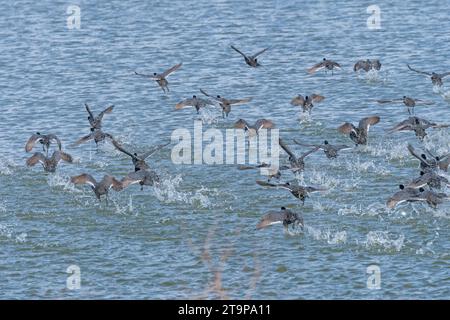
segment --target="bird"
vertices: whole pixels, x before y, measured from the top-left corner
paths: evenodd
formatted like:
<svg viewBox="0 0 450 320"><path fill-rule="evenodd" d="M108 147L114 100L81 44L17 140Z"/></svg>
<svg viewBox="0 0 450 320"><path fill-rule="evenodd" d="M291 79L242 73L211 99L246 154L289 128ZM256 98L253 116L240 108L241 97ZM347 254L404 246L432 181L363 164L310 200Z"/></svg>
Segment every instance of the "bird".
<svg viewBox="0 0 450 320"><path fill-rule="evenodd" d="M311 150L305 153L298 157L295 156L295 155L284 142L281 138L279 140L279 144L282 149L289 155L289 159L290 167L289 167L294 173L304 171L305 165L305 158L320 149L317 147L315 147Z"/></svg>
<svg viewBox="0 0 450 320"><path fill-rule="evenodd" d="M378 104L395 103L402 102L407 108L409 115L414 114L414 110L416 105L431 105L435 103L431 101L427 101L419 99L414 99L410 97L404 96L400 99L387 99L377 100ZM412 109L412 114L411 112Z"/></svg>
<svg viewBox="0 0 450 320"><path fill-rule="evenodd" d="M30 152L38 141L41 145L42 143L43 151L47 153L46 154L48 157L48 152L52 141L56 142L60 151L62 150L62 147L60 139L55 135L53 134L48 134L46 135L39 132L37 132L31 136L28 140L25 146L25 150L26 152Z"/></svg>
<svg viewBox="0 0 450 320"><path fill-rule="evenodd" d="M70 163L74 162L72 156L64 152L58 150L54 151L51 157L46 156L40 152L33 153L35 154L29 158L28 158L26 162L27 166L33 166L40 162L46 172L56 172L57 166L61 160Z"/></svg>
<svg viewBox="0 0 450 320"><path fill-rule="evenodd" d="M170 144L171 143L162 144L157 146L151 150L147 152L140 155L136 153L132 153L124 149L117 141L113 140L112 139L112 143L116 149L132 158L133 165L135 166L135 172L139 171L140 170L149 170L150 166L146 163L146 159L150 157L157 152L166 146Z"/></svg>
<svg viewBox="0 0 450 320"><path fill-rule="evenodd" d="M276 179L280 179L281 175L281 170L278 168L273 167L269 164L263 162L263 163L255 165L240 165L238 166L238 170L249 170L256 169L267 168L268 176L268 181L272 180L274 178Z"/></svg>
<svg viewBox="0 0 450 320"><path fill-rule="evenodd" d="M89 174L84 173L79 175L71 177L70 181L76 185L81 184L85 184L89 185L95 194L97 199L101 201L101 195L105 195L107 203L109 190L112 188L116 191L122 191L123 187L120 181L119 181L114 177L110 175L106 175L98 182Z"/></svg>
<svg viewBox="0 0 450 320"><path fill-rule="evenodd" d="M379 123L381 117L377 116L373 116L369 117L365 117L359 121L358 127L356 127L352 124L348 122L345 123L339 127L338 126L338 131L345 134L349 134L351 140L357 145L366 145L367 143L368 134L370 126Z"/></svg>
<svg viewBox="0 0 450 320"><path fill-rule="evenodd" d="M386 205L389 209L393 209L394 208L399 204L406 202L426 201L425 197L423 197L422 192L425 190L422 188L417 189L415 188L408 188L403 185L399 185L399 187L400 191L396 192L396 193L387 199Z"/></svg>
<svg viewBox="0 0 450 320"><path fill-rule="evenodd" d="M256 229L259 230L275 224L279 224L282 223L284 228L287 233L289 225L293 225L295 227L300 227L302 230L304 226L303 218L301 214L297 213L285 208L286 207L281 207L281 210L275 211L268 211L260 220L256 226Z"/></svg>
<svg viewBox="0 0 450 320"><path fill-rule="evenodd" d="M92 128L90 129L91 133L90 134L83 137L77 140L73 145L73 146L77 146L88 141L93 140L94 140L95 143L98 148L98 143L103 141L107 138L111 139L109 140L114 140L113 136L107 133L102 131L101 129L96 129Z"/></svg>
<svg viewBox="0 0 450 320"><path fill-rule="evenodd" d="M257 135L258 135L260 129L271 129L275 127L275 125L271 120L263 119L259 119L252 125L250 125L247 121L243 119L240 119L235 122L234 127L234 128L239 129L244 129L245 133L246 131L250 137L253 137Z"/></svg>
<svg viewBox="0 0 450 320"><path fill-rule="evenodd" d="M151 186L155 184L160 182L160 178L158 174L154 170L148 169L144 169L128 173L125 177L120 180L121 185L117 188L116 192L126 188L130 185L134 184L139 183L141 187L141 190L143 190L144 185Z"/></svg>
<svg viewBox="0 0 450 320"><path fill-rule="evenodd" d="M344 150L351 149L351 147L346 145L336 145L328 144L330 143L326 140L321 144L314 145L312 144L305 144L301 143L294 139L294 143L295 143L302 146L309 147L319 148L323 150L328 159L333 159L337 157L339 151Z"/></svg>
<svg viewBox="0 0 450 320"><path fill-rule="evenodd" d="M291 105L296 106L301 106L304 113L305 112L311 113L313 106L314 108L313 102L317 102L318 103L324 100L325 98L326 97L316 94L311 94L313 95L303 97L302 95L299 95L295 97L291 100Z"/></svg>
<svg viewBox="0 0 450 320"><path fill-rule="evenodd" d="M406 130L414 131L417 137L422 140L426 135L426 129L431 128L444 128L450 125L439 125L430 121L414 116L412 116L405 120L400 122L392 128L387 130L388 133L391 133L399 131L408 131Z"/></svg>
<svg viewBox="0 0 450 320"><path fill-rule="evenodd" d="M423 153L419 155L411 144L408 144L407 148L411 155L420 161L420 169L426 173L432 171L439 169L443 171L447 171L450 164L450 153L446 155L440 156L436 156L432 154L427 149L427 153L432 157L428 157Z"/></svg>
<svg viewBox="0 0 450 320"><path fill-rule="evenodd" d="M424 190L421 195L421 197L425 198L425 200L430 207L434 209L436 209L438 205L444 202L444 200L450 199L448 195L444 193L438 193L431 190Z"/></svg>
<svg viewBox="0 0 450 320"><path fill-rule="evenodd" d="M91 128L97 129L101 129L102 125L103 116L108 113L110 113L113 111L114 105L112 105L108 107L101 112L96 116L91 112L90 108L86 102L85 104L85 108L89 115L88 118Z"/></svg>
<svg viewBox="0 0 450 320"><path fill-rule="evenodd" d="M160 74L156 73L153 73L153 75L148 75L140 73L139 73L135 71L135 74L138 75L150 78L156 81L163 91L164 93L169 92L168 82L166 78L173 72L180 68L183 64L181 63L175 65L169 69Z"/></svg>
<svg viewBox="0 0 450 320"><path fill-rule="evenodd" d="M303 205L304 205L306 198L310 196L309 195L310 193L326 191L329 189L323 188L318 188L309 186L305 186L293 185L289 182L277 184L275 184L268 182L258 180L255 182L259 185L267 187L272 187L285 189L289 191L293 196L301 200Z"/></svg>
<svg viewBox="0 0 450 320"><path fill-rule="evenodd" d="M433 85L440 86L444 85L443 84L443 79L448 76L450 76L450 72L443 73L439 74L434 72L426 72L415 69L413 69L408 63L407 65L410 70L420 74L428 75L426 76L430 77L430 79Z"/></svg>
<svg viewBox="0 0 450 320"><path fill-rule="evenodd" d="M224 98L219 95L215 97L214 97L210 95L205 91L201 89L200 88L201 94L202 92L205 96L209 97L214 100L217 101L222 109L222 114L223 118L228 117L228 116L231 111L231 106L234 105L242 105L252 101L252 98L236 99L228 99Z"/></svg>
<svg viewBox="0 0 450 320"><path fill-rule="evenodd" d="M175 108L178 110L181 109L188 107L195 107L197 114L199 114L200 109L205 107L209 105L213 105L215 104L211 101L206 99L199 98L195 95L192 96L194 97L183 100L176 104Z"/></svg>
<svg viewBox="0 0 450 320"><path fill-rule="evenodd" d="M325 71L329 70L332 71L332 75L334 69L341 69L341 68L340 64L336 62L331 60L327 60L326 58L322 58L324 59L319 63L316 64L307 70L309 74L312 74L322 69L325 69Z"/></svg>
<svg viewBox="0 0 450 320"><path fill-rule="evenodd" d="M381 65L380 61L376 59L374 60L367 59L365 60L360 60L356 62L353 68L354 72L356 72L360 70L365 70L363 71L367 72L371 70L377 70L377 71L381 69Z"/></svg>
<svg viewBox="0 0 450 320"><path fill-rule="evenodd" d="M231 44L231 48L243 56L246 63L248 65L252 67L258 67L262 65L258 62L258 61L257 57L269 49L267 48L266 48L262 50L251 56L248 56L232 45Z"/></svg>
<svg viewBox="0 0 450 320"><path fill-rule="evenodd" d="M423 188L423 187L428 185L430 188L435 189L439 189L443 186L441 184L450 185L450 181L446 178L440 175L435 172L430 172L424 173L426 172L422 171L421 170L419 178L413 179L410 183L405 186L408 188Z"/></svg>

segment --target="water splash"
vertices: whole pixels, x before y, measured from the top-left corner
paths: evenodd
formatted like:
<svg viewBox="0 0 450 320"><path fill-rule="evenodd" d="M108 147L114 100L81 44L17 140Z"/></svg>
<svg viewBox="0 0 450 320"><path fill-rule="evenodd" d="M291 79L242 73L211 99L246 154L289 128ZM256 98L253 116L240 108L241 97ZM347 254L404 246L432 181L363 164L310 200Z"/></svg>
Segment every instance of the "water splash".
<svg viewBox="0 0 450 320"><path fill-rule="evenodd" d="M320 241L324 241L329 244L333 245L344 244L347 242L347 232L345 231L333 231L329 229L327 229L321 230L321 229L310 226L305 226L304 229L306 234L310 235L315 240Z"/></svg>
<svg viewBox="0 0 450 320"><path fill-rule="evenodd" d="M395 236L386 231L370 231L366 236L366 240L362 244L365 248L370 250L374 250L378 252L393 252L391 251L399 252L403 248L405 244L404 245L405 238L403 234L399 234L395 239Z"/></svg>

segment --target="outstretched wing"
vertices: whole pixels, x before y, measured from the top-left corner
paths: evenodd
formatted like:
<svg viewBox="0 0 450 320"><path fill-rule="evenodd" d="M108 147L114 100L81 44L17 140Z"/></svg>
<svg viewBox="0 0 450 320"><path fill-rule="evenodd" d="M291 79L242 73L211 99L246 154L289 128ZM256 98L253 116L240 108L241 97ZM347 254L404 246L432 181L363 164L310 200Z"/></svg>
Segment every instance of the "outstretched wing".
<svg viewBox="0 0 450 320"><path fill-rule="evenodd" d="M348 122L347 122L342 125L338 127L338 131L344 134L349 134L351 133L349 132L356 131L356 129L354 125Z"/></svg>
<svg viewBox="0 0 450 320"><path fill-rule="evenodd" d="M175 108L178 109L182 109L188 107L194 107L196 103L196 102L193 98L189 98L179 102L179 103L176 104Z"/></svg>
<svg viewBox="0 0 450 320"><path fill-rule="evenodd" d="M129 152L122 147L118 142L113 139L112 142L112 143L116 149L125 154L136 160L141 160L135 156L135 155L130 152Z"/></svg>
<svg viewBox="0 0 450 320"><path fill-rule="evenodd" d="M46 157L40 152L35 152L33 156L28 159L27 158L26 165L29 166L33 166L39 162L39 163L44 164L45 162Z"/></svg>
<svg viewBox="0 0 450 320"><path fill-rule="evenodd" d="M291 105L298 106L300 106L304 104L305 102L305 100L303 96L301 95L299 95L295 97L291 100Z"/></svg>
<svg viewBox="0 0 450 320"><path fill-rule="evenodd" d="M360 60L356 62L353 68L354 72L358 71L360 69L364 69L366 67L367 63L367 61Z"/></svg>
<svg viewBox="0 0 450 320"><path fill-rule="evenodd" d="M302 154L299 158L299 159L303 159L307 157L309 155L319 150L320 148L321 147L317 146L312 149Z"/></svg>
<svg viewBox="0 0 450 320"><path fill-rule="evenodd" d="M42 139L42 137L41 136L37 134L33 134L29 139L27 142L25 146L25 150L26 152L30 152L33 148L36 142Z"/></svg>
<svg viewBox="0 0 450 320"><path fill-rule="evenodd" d="M258 130L263 129L269 129L274 128L274 124L271 120L263 119L258 119L255 123L254 127Z"/></svg>
<svg viewBox="0 0 450 320"><path fill-rule="evenodd" d="M253 59L254 59L269 49L267 48L264 49L251 56Z"/></svg>
<svg viewBox="0 0 450 320"><path fill-rule="evenodd" d="M413 68L412 68L408 63L407 66L410 70L420 74L425 74L423 75L431 76L431 73L426 72L418 70Z"/></svg>
<svg viewBox="0 0 450 320"><path fill-rule="evenodd" d="M325 67L325 63L323 61L319 63L318 63L311 67L312 68L307 69L307 72L310 74L312 74L319 70L323 69Z"/></svg>
<svg viewBox="0 0 450 320"><path fill-rule="evenodd" d="M94 138L94 134L92 133L90 134L85 136L76 141L73 145L73 146L77 146L88 141L93 139Z"/></svg>
<svg viewBox="0 0 450 320"><path fill-rule="evenodd" d="M73 160L72 156L64 152L60 151L55 151L52 156L52 158L58 162L61 160L66 161L64 162L72 163L73 161Z"/></svg>
<svg viewBox="0 0 450 320"><path fill-rule="evenodd" d="M296 156L294 154L284 142L280 137L279 142L280 147L291 157L291 158L296 159Z"/></svg>
<svg viewBox="0 0 450 320"><path fill-rule="evenodd" d="M434 103L433 101L429 101L420 99L416 99L413 101L417 104L424 105L433 105Z"/></svg>
<svg viewBox="0 0 450 320"><path fill-rule="evenodd" d="M108 107L101 112L99 114L97 118L97 119L101 121L104 115L104 114L109 113L111 113L113 111L114 105L112 105Z"/></svg>
<svg viewBox="0 0 450 320"><path fill-rule="evenodd" d="M382 104L390 103L403 102L403 99L379 99L381 100L376 100L377 103Z"/></svg>
<svg viewBox="0 0 450 320"><path fill-rule="evenodd" d="M124 189L131 185L139 183L144 179L145 179L146 172L142 170L140 170L136 172L132 172L128 174L123 178L122 179L120 183L121 183L121 189Z"/></svg>
<svg viewBox="0 0 450 320"><path fill-rule="evenodd" d="M269 211L261 218L256 227L256 229L261 229L267 227L271 225L283 223L286 217L286 214L282 212L278 211Z"/></svg>
<svg viewBox="0 0 450 320"><path fill-rule="evenodd" d="M167 70L163 73L160 75L164 78L171 74L173 72L180 68L182 65L182 63L180 63L176 65Z"/></svg>
<svg viewBox="0 0 450 320"><path fill-rule="evenodd" d="M96 180L89 174L84 173L77 176L72 176L71 178L71 182L74 184L87 184L95 188L96 184L97 184Z"/></svg>
<svg viewBox="0 0 450 320"><path fill-rule="evenodd" d="M167 143L158 145L151 150L143 154L142 154L141 158L145 160L146 159L154 154L163 148L170 144L170 142Z"/></svg>
<svg viewBox="0 0 450 320"><path fill-rule="evenodd" d="M92 127L94 121L94 117L95 118L87 103L85 103L85 107L87 112L88 112L89 116L89 121Z"/></svg>
<svg viewBox="0 0 450 320"><path fill-rule="evenodd" d="M365 132L369 132L369 130L370 126L379 123L380 119L380 117L378 116L372 116L370 117L366 117L360 120L359 125L358 124L359 129L364 131Z"/></svg>
<svg viewBox="0 0 450 320"><path fill-rule="evenodd" d="M238 105L242 105L247 103L253 100L251 99L253 98L246 98L242 99L232 99L228 100L228 103L231 105L237 106Z"/></svg>
<svg viewBox="0 0 450 320"><path fill-rule="evenodd" d="M308 147L317 147L322 148L322 146L320 145L306 144L298 142L295 138L293 141L298 145Z"/></svg>
<svg viewBox="0 0 450 320"><path fill-rule="evenodd" d="M247 56L238 49L232 45L231 44L231 48L240 54L245 58L249 58Z"/></svg>
<svg viewBox="0 0 450 320"><path fill-rule="evenodd" d="M398 131L408 130L412 130L414 125L414 118L409 118L409 119L402 121L396 125L392 128L387 130L388 133L390 133Z"/></svg>
<svg viewBox="0 0 450 320"><path fill-rule="evenodd" d="M57 141L56 142L60 151L62 149L62 145L60 140L56 135L52 134L51 134L49 135L48 136L51 142L51 140Z"/></svg>
<svg viewBox="0 0 450 320"><path fill-rule="evenodd" d="M429 166L430 164L418 154L415 151L414 147L410 144L408 142L408 144L407 148L411 155L416 158L422 163L424 163L424 164Z"/></svg>
<svg viewBox="0 0 450 320"><path fill-rule="evenodd" d="M320 102L324 100L325 98L326 97L316 94L312 94L311 96L311 100L314 102Z"/></svg>
<svg viewBox="0 0 450 320"><path fill-rule="evenodd" d="M234 128L241 129L249 128L249 126L248 122L243 119L240 119L236 121L234 125Z"/></svg>

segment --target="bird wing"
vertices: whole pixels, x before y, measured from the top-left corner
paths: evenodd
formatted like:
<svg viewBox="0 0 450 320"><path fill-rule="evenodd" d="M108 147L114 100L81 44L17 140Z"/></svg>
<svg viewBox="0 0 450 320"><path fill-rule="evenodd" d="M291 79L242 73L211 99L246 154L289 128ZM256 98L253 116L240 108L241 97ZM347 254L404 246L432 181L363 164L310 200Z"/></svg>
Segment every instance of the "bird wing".
<svg viewBox="0 0 450 320"><path fill-rule="evenodd" d="M35 152L33 156L27 159L26 164L28 166L33 166L39 162L44 165L46 158L41 152Z"/></svg>
<svg viewBox="0 0 450 320"><path fill-rule="evenodd" d="M240 54L245 58L249 58L247 56L238 49L232 45L231 44L231 48Z"/></svg>
<svg viewBox="0 0 450 320"><path fill-rule="evenodd" d="M250 96L250 98L236 99L232 99L228 100L228 104L233 105L242 105L247 103L253 100L252 99Z"/></svg>
<svg viewBox="0 0 450 320"><path fill-rule="evenodd" d="M321 147L317 146L312 149L302 154L299 158L299 159L303 159L307 157L309 155L319 150L320 148Z"/></svg>
<svg viewBox="0 0 450 320"><path fill-rule="evenodd" d="M42 139L41 135L33 134L29 139L26 144L25 147L26 152L30 152L34 146L36 142Z"/></svg>
<svg viewBox="0 0 450 320"><path fill-rule="evenodd" d="M64 152L60 151L55 151L52 156L52 159L56 160L58 163L61 160L65 161L72 164L73 160L72 156Z"/></svg>
<svg viewBox="0 0 450 320"><path fill-rule="evenodd" d="M284 142L280 137L279 142L279 144L282 149L291 157L294 159L297 157L294 154Z"/></svg>
<svg viewBox="0 0 450 320"><path fill-rule="evenodd" d="M172 73L173 72L180 68L182 65L182 63L181 63L174 65L174 66L167 70L163 73L162 72L161 77L165 78L166 77Z"/></svg>
<svg viewBox="0 0 450 320"><path fill-rule="evenodd" d="M101 112L99 114L97 118L97 119L101 121L104 115L104 114L109 113L111 113L113 111L114 105L112 105L108 107Z"/></svg>
<svg viewBox="0 0 450 320"><path fill-rule="evenodd" d="M312 94L311 97L312 101L315 102L320 102L325 99L325 97L317 94Z"/></svg>
<svg viewBox="0 0 450 320"><path fill-rule="evenodd" d="M234 128L240 129L249 128L249 126L248 122L243 119L240 119L236 121L234 125Z"/></svg>
<svg viewBox="0 0 450 320"><path fill-rule="evenodd" d="M396 125L392 128L387 130L387 132L391 133L396 131L409 130L413 130L414 123L412 123L414 120L414 118L409 118L409 119L402 121Z"/></svg>
<svg viewBox="0 0 450 320"><path fill-rule="evenodd" d="M140 183L145 177L146 173L144 170L140 170L136 172L132 172L128 174L120 181L122 190L123 189L126 188L130 185Z"/></svg>
<svg viewBox="0 0 450 320"><path fill-rule="evenodd" d="M323 147L324 146L320 145L306 144L298 142L295 138L293 141L295 141L293 142L301 146L310 147L318 147L323 149Z"/></svg>
<svg viewBox="0 0 450 320"><path fill-rule="evenodd" d="M71 182L74 184L87 184L93 187L94 189L97 184L96 180L89 174L84 173L77 176L72 176L71 178Z"/></svg>
<svg viewBox="0 0 450 320"><path fill-rule="evenodd" d="M425 164L429 166L431 165L424 159L419 155L416 153L414 147L410 144L408 142L408 144L407 148L411 155L418 159L420 162Z"/></svg>
<svg viewBox="0 0 450 320"><path fill-rule="evenodd" d="M112 143L116 149L125 154L136 160L142 160L140 159L130 152L129 152L122 147L118 142L113 139L112 142Z"/></svg>
<svg viewBox="0 0 450 320"><path fill-rule="evenodd" d="M178 111L178 109L182 109L188 107L194 107L195 105L196 104L194 99L193 98L189 98L179 102L180 103L177 103L175 107Z"/></svg>
<svg viewBox="0 0 450 320"><path fill-rule="evenodd" d="M86 110L88 113L90 117L90 122L92 125L92 122L94 119L95 118L87 103L85 103L85 106Z"/></svg>
<svg viewBox="0 0 450 320"><path fill-rule="evenodd" d="M254 127L258 130L259 130L263 128L265 129L269 129L274 128L274 124L271 120L263 119L259 119L255 122Z"/></svg>
<svg viewBox="0 0 450 320"><path fill-rule="evenodd" d="M51 140L57 141L56 142L60 151L62 149L62 145L60 140L56 135L52 134L51 134L49 135L48 136L51 142Z"/></svg>
<svg viewBox="0 0 450 320"><path fill-rule="evenodd" d="M297 106L302 105L305 103L305 100L303 96L301 95L299 95L295 97L291 100L291 105Z"/></svg>
<svg viewBox="0 0 450 320"><path fill-rule="evenodd" d="M202 89L200 89L200 92L205 95L205 96L215 98L213 97L207 93L207 92Z"/></svg>
<svg viewBox="0 0 450 320"><path fill-rule="evenodd" d="M339 127L338 126L338 131L345 134L348 134L353 131L356 131L356 129L354 125L348 122L345 123Z"/></svg>
<svg viewBox="0 0 450 320"><path fill-rule="evenodd" d="M381 100L376 100L377 103L381 104L392 103L399 102L403 102L403 99L379 99Z"/></svg>
<svg viewBox="0 0 450 320"><path fill-rule="evenodd" d="M443 78L449 76L450 76L450 72L445 72L447 73L443 73L439 75L442 79Z"/></svg>
<svg viewBox="0 0 450 320"><path fill-rule="evenodd" d="M319 63L318 63L311 67L312 68L307 69L307 72L310 74L312 74L319 70L323 69L325 67L325 63L323 61Z"/></svg>
<svg viewBox="0 0 450 320"><path fill-rule="evenodd" d="M378 116L372 116L370 117L366 117L362 119L360 121L358 126L360 130L364 130L365 132L369 132L369 130L370 126L379 123L380 119L380 117Z"/></svg>
<svg viewBox="0 0 450 320"><path fill-rule="evenodd" d="M263 49L255 54L250 57L254 59L263 53L268 50L268 48L264 48L266 49Z"/></svg>
<svg viewBox="0 0 450 320"><path fill-rule="evenodd" d="M420 74L425 74L423 75L431 76L432 74L427 72L421 71L418 70L413 68L408 64L407 65L407 66L410 70Z"/></svg>
<svg viewBox="0 0 450 320"><path fill-rule="evenodd" d="M158 145L142 155L141 158L145 160L146 159L154 154L163 148L170 144L170 142L167 143Z"/></svg>
<svg viewBox="0 0 450 320"><path fill-rule="evenodd" d="M425 105L433 105L434 103L433 101L429 101L420 99L416 99L414 100L416 104Z"/></svg>
<svg viewBox="0 0 450 320"><path fill-rule="evenodd" d="M261 229L270 226L270 225L283 223L286 217L285 213L278 211L269 211L261 218L256 227L256 229Z"/></svg>
<svg viewBox="0 0 450 320"><path fill-rule="evenodd" d="M151 75L150 75L139 73L135 71L134 73L137 75L147 77L153 78L155 76Z"/></svg>
<svg viewBox="0 0 450 320"><path fill-rule="evenodd" d="M304 189L308 192L306 193L322 192L330 190L326 188L322 188L307 186L309 187L304 187Z"/></svg>
<svg viewBox="0 0 450 320"><path fill-rule="evenodd" d="M357 70L362 69L366 66L364 65L368 62L361 60L360 60L356 62L353 68L354 72L359 71Z"/></svg>
<svg viewBox="0 0 450 320"><path fill-rule="evenodd" d="M90 134L85 136L76 141L73 145L73 146L77 146L88 141L93 139L94 137L94 133L92 133Z"/></svg>

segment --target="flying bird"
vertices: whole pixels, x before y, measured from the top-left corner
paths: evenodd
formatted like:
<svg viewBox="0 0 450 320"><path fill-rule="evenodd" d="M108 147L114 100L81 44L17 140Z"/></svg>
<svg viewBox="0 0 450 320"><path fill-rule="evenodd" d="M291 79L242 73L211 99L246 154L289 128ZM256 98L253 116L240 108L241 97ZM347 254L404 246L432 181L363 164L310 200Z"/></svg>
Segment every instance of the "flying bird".
<svg viewBox="0 0 450 320"><path fill-rule="evenodd" d="M433 85L440 86L444 85L443 84L443 79L448 76L450 76L450 72L448 72L440 74L433 72L426 72L415 69L413 69L408 63L407 65L410 70L420 74L423 74L429 77Z"/></svg>
<svg viewBox="0 0 450 320"><path fill-rule="evenodd" d="M269 49L267 48L266 48L260 51L253 55L249 56L248 56L232 45L231 44L231 48L243 56L246 63L248 65L252 67L257 67L261 66L259 62L258 61L257 57Z"/></svg>
<svg viewBox="0 0 450 320"><path fill-rule="evenodd" d="M240 119L234 123L234 128L239 129L244 129L248 134L251 137L258 135L259 130L264 129L271 129L275 127L275 125L271 120L263 119L259 119L252 125L250 125L247 121L243 119Z"/></svg>
<svg viewBox="0 0 450 320"><path fill-rule="evenodd" d="M25 146L25 150L26 152L30 152L38 141L42 146L43 147L43 151L48 155L48 153L50 146L53 141L57 143L60 152L62 148L60 139L55 135L53 134L49 134L47 135L39 133L41 132L36 132L36 134L33 134L28 140Z"/></svg>
<svg viewBox="0 0 450 320"><path fill-rule="evenodd" d="M365 117L359 121L358 127L356 127L352 124L347 122L342 125L338 127L338 131L344 134L349 134L350 139L357 145L366 145L367 143L368 134L370 126L379 123L381 117L377 116L372 116L370 117Z"/></svg>
<svg viewBox="0 0 450 320"><path fill-rule="evenodd" d="M81 184L85 184L89 185L95 194L98 200L101 200L101 195L105 195L107 202L109 190L112 188L116 191L119 191L123 189L121 182L117 180L117 179L110 175L106 175L98 182L89 174L84 173L77 176L71 177L71 182L76 185Z"/></svg>
<svg viewBox="0 0 450 320"><path fill-rule="evenodd" d="M206 99L199 98L195 95L192 96L194 97L183 100L178 103L177 103L175 107L177 110L182 109L189 107L194 107L196 110L197 114L199 114L200 109L205 107L209 105L213 105L215 104L211 101Z"/></svg>
<svg viewBox="0 0 450 320"><path fill-rule="evenodd" d="M285 232L289 232L288 228L291 224L294 228L299 226L302 230L304 225L303 222L303 218L301 214L297 213L285 208L286 207L281 207L281 210L275 211L269 211L261 218L256 227L259 230L275 224L283 224Z"/></svg>
<svg viewBox="0 0 450 320"><path fill-rule="evenodd" d="M325 71L330 70L332 73L333 75L333 70L336 69L341 69L341 68L340 64L336 62L331 60L327 60L326 58L322 58L324 59L319 63L316 64L307 70L309 74L312 74L320 70L325 69Z"/></svg>
<svg viewBox="0 0 450 320"><path fill-rule="evenodd" d="M313 102L318 103L324 100L325 98L326 97L316 94L311 94L313 95L303 97L302 95L299 95L295 97L291 100L291 105L296 106L301 106L304 113L305 112L311 113L313 106L314 108Z"/></svg>
<svg viewBox="0 0 450 320"><path fill-rule="evenodd" d="M414 109L416 105L431 105L435 103L431 101L427 101L419 99L415 99L405 96L402 97L404 98L396 99L388 99L378 100L376 101L380 104L395 103L403 103L407 108L409 115L414 114Z"/></svg>
<svg viewBox="0 0 450 320"><path fill-rule="evenodd" d="M323 188L318 188L309 186L305 186L293 185L289 182L277 184L275 184L259 180L255 181L259 185L266 187L272 187L285 189L289 191L293 196L301 200L303 205L304 205L306 198L309 197L310 193L327 191L329 189Z"/></svg>
<svg viewBox="0 0 450 320"><path fill-rule="evenodd" d="M279 139L279 144L282 149L289 155L290 168L294 173L303 171L305 167L305 158L311 154L319 150L319 147L315 147L311 150L305 153L298 157L294 154L284 142L282 139Z"/></svg>
<svg viewBox="0 0 450 320"><path fill-rule="evenodd" d="M73 157L68 154L64 152L58 150L54 151L51 157L46 156L40 152L33 153L35 154L29 158L28 158L26 162L27 166L33 166L40 162L46 172L56 172L56 169L60 161L62 160L69 163L73 163Z"/></svg>
<svg viewBox="0 0 450 320"><path fill-rule="evenodd" d="M307 147L311 147L318 148L324 151L324 152L328 159L332 159L337 157L338 156L338 152L342 150L347 150L352 148L346 145L334 145L330 144L326 139L323 144L316 144L318 145L310 144L304 144L299 142L294 139L294 142L299 145Z"/></svg>
<svg viewBox="0 0 450 320"><path fill-rule="evenodd" d="M353 68L354 72L356 72L360 70L365 70L363 71L367 72L371 70L377 70L377 71L381 69L381 65L380 61L376 59L374 60L367 59L365 60L360 60L356 62Z"/></svg>
<svg viewBox="0 0 450 320"><path fill-rule="evenodd" d="M224 98L219 95L215 97L210 95L206 92L204 90L200 89L201 92L206 96L212 99L213 100L217 101L222 109L222 114L223 118L228 117L228 116L231 111L231 106L236 106L246 104L251 101L252 101L252 98L236 99L228 99Z"/></svg>
<svg viewBox="0 0 450 320"><path fill-rule="evenodd" d="M86 102L85 104L85 108L89 115L88 118L91 128L97 129L101 129L102 125L103 116L112 112L114 107L114 105L112 105L106 108L96 116L94 116L94 115L90 109L90 108Z"/></svg>
<svg viewBox="0 0 450 320"><path fill-rule="evenodd" d="M136 72L134 74L150 78L153 80L155 80L160 87L163 91L164 93L169 92L169 87L168 85L169 83L166 78L172 73L178 69L182 66L182 63L178 63L180 64L175 65L169 69L160 74L156 73L153 73L153 75L148 75Z"/></svg>
<svg viewBox="0 0 450 320"><path fill-rule="evenodd" d="M77 140L73 145L73 146L77 146L81 144L85 143L93 139L95 143L98 148L98 143L106 140L107 138L111 140L114 140L113 136L107 133L102 131L101 129L96 129L92 128L90 129L91 133Z"/></svg>
<svg viewBox="0 0 450 320"><path fill-rule="evenodd" d="M412 116L405 120L400 122L392 128L386 132L391 133L401 131L414 131L417 137L422 140L427 134L425 129L432 128L444 128L450 125L439 125L433 122L414 116Z"/></svg>

